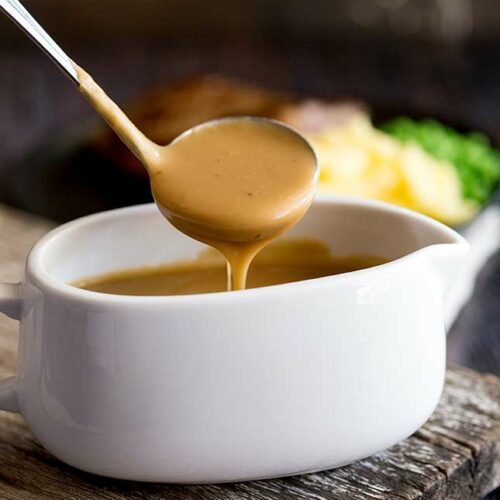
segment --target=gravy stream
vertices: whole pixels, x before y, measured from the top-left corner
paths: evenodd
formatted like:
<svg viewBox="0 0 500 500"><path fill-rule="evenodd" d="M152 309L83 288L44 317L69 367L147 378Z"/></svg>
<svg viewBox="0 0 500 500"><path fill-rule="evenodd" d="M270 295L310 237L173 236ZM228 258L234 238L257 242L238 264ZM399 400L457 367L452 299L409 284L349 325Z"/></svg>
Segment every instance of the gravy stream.
<svg viewBox="0 0 500 500"><path fill-rule="evenodd" d="M130 295L179 295L220 292L226 290L226 277L224 259L219 252L208 248L194 260L168 264L160 266L130 269L77 281L74 285L87 290L113 294ZM321 242L309 239L286 239L273 242L257 255L249 271L247 288L254 288L299 281L338 274L374 266L386 262L381 258L363 255L343 257L333 257L328 246Z"/></svg>
<svg viewBox="0 0 500 500"><path fill-rule="evenodd" d="M225 119L197 127L179 137L167 146L159 146L145 137L84 70L75 65L80 83L79 90L144 165L149 174L153 196L164 216L180 231L219 250L228 259L228 288L236 290L245 288L248 267L257 253L271 241L295 224L309 208L315 193L318 173L316 157L306 142L293 131L264 120L244 119Z"/></svg>

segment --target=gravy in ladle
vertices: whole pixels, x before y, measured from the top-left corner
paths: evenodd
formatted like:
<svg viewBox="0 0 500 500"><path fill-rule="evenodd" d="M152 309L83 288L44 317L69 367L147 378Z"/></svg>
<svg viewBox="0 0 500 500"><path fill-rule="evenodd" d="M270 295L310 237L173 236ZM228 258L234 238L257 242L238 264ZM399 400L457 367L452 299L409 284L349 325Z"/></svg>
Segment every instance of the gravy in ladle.
<svg viewBox="0 0 500 500"><path fill-rule="evenodd" d="M164 216L182 232L219 250L227 258L229 279L228 288L235 290L244 289L249 265L256 254L271 241L295 224L309 208L315 193L318 175L317 159L311 147L299 134L285 126L269 120L253 118L228 118L200 125L183 134L169 145L160 146L147 139L130 121L123 112L81 68L76 67L80 84L80 91L144 165L149 174L153 196Z"/></svg>

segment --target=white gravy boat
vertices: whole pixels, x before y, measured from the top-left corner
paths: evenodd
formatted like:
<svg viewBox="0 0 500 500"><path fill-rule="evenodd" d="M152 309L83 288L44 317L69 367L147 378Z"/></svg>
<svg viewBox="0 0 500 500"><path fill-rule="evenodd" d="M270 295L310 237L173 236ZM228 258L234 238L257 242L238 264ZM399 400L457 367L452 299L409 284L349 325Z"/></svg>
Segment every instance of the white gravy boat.
<svg viewBox="0 0 500 500"><path fill-rule="evenodd" d="M85 217L58 228L38 242L30 253L22 285L0 284L0 310L21 322L18 375L0 383L0 409L21 412L37 439L59 459L78 468L101 475L135 480L190 483L244 480L302 473L340 466L385 449L410 435L426 421L436 406L442 390L445 368L445 331L442 297L469 246L462 237L451 229L422 215L381 203L348 198L330 197L318 200L289 236L314 237L325 241L336 255L369 254L392 259L388 264L341 275L240 292L170 297L133 297L106 295L78 289L65 284L79 278L128 267L141 266L194 257L203 246L179 233L164 220L154 205L139 206Z"/></svg>

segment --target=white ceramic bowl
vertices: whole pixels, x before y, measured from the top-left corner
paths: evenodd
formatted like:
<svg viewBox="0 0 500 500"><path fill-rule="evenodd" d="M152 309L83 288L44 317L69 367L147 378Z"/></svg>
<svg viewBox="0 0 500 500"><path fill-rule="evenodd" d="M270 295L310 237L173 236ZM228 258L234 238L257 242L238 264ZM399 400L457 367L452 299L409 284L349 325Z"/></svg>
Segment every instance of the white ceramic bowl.
<svg viewBox="0 0 500 500"><path fill-rule="evenodd" d="M445 367L445 331L443 317L443 290L468 246L453 230L418 214L381 203L343 198L317 200L305 218L289 235L321 238L337 255L367 253L393 259L388 263L374 268L341 275L240 292L170 297L136 297L107 295L81 290L65 284L79 278L124 268L194 257L203 246L176 231L162 218L154 205L139 206L90 216L62 226L43 238L30 253L23 284L0 286L0 310L22 321L18 375L0 383L0 408L21 412L37 439L59 459L81 469L102 475L136 480L192 483L244 480L294 474L339 466L383 450L414 432L431 415L441 394Z"/></svg>

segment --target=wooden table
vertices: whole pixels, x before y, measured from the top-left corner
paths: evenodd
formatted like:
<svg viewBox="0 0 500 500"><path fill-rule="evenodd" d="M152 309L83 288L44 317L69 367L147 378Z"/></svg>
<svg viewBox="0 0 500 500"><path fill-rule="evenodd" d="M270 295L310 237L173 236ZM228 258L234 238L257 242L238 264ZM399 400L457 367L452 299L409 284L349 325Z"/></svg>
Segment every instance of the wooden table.
<svg viewBox="0 0 500 500"><path fill-rule="evenodd" d="M386 451L352 465L334 470L292 478L223 485L187 486L152 484L111 480L80 472L61 463L47 452L36 442L19 415L0 412L0 498L5 500L36 499L194 499L316 499L454 499L461 500L481 498L500 485L500 379L490 375L481 375L473 371L451 366L447 373L446 387L438 408L427 424L408 439ZM25 256L31 245L51 227L51 223L0 206L0 279L14 281L20 277ZM0 378L14 372L17 346L17 323L2 316L0 320Z"/></svg>

